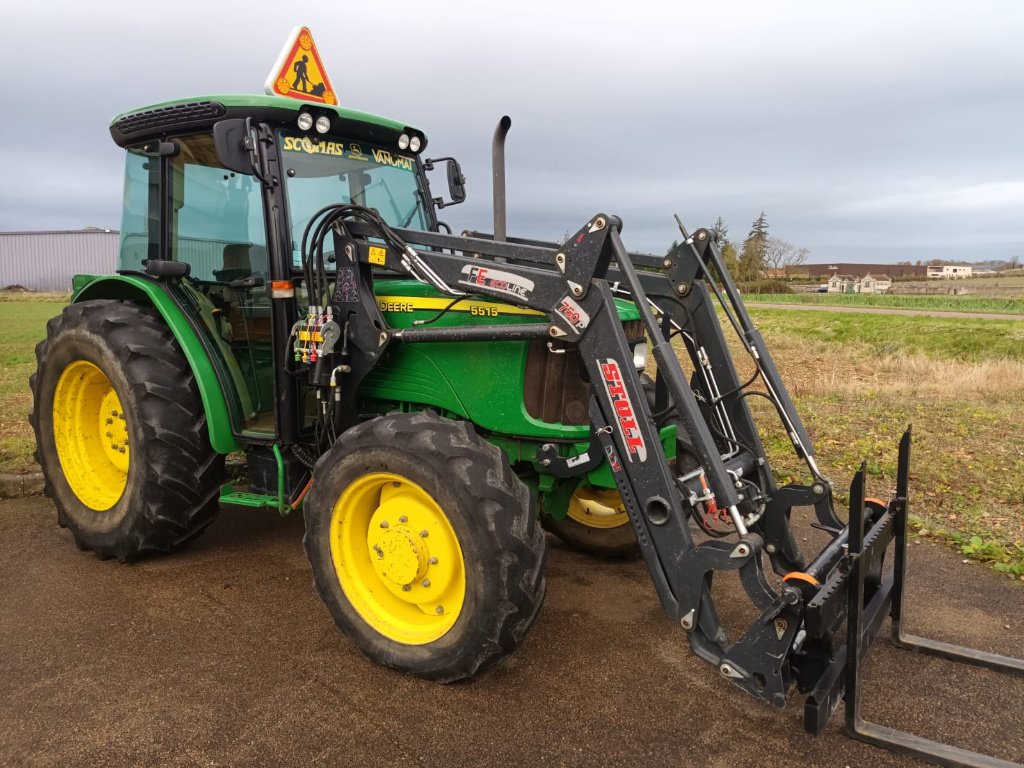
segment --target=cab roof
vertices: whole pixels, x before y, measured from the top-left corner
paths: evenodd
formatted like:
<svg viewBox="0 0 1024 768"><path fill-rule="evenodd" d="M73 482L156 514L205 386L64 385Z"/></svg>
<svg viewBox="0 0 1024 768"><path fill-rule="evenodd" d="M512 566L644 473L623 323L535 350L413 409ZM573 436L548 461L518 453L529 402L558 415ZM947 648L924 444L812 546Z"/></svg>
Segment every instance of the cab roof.
<svg viewBox="0 0 1024 768"><path fill-rule="evenodd" d="M267 95L210 95L164 102L138 108L115 116L111 121L110 130L113 140L122 148L157 138L210 129L214 123L223 119L251 117L256 120L283 126L294 126L299 112L308 112L316 118L324 114L331 118L331 132L384 144L393 143L401 133L420 136L424 148L426 144L426 138L422 131L393 119L344 107L315 104L296 99Z"/></svg>

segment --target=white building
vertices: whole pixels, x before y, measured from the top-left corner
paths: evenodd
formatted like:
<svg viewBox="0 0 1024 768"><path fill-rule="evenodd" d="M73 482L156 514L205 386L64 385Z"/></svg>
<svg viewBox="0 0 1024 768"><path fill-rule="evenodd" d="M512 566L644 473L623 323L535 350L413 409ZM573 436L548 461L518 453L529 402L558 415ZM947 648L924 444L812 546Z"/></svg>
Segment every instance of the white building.
<svg viewBox="0 0 1024 768"><path fill-rule="evenodd" d="M930 279L955 279L968 278L972 276L972 266L960 264L958 265L931 265L927 267L927 277Z"/></svg>
<svg viewBox="0 0 1024 768"><path fill-rule="evenodd" d="M828 285L828 293L851 293L855 292L855 287L858 279L851 275L846 275L834 274L829 278Z"/></svg>
<svg viewBox="0 0 1024 768"><path fill-rule="evenodd" d="M828 293L847 293L878 294L885 293L891 288L892 280L886 275L873 276L869 273L860 278L850 275L843 275L835 274L830 277L828 284Z"/></svg>
<svg viewBox="0 0 1024 768"><path fill-rule="evenodd" d="M869 273L861 279L859 285L855 288L855 292L867 294L883 294L888 292L892 284L892 279L885 275L874 276Z"/></svg>

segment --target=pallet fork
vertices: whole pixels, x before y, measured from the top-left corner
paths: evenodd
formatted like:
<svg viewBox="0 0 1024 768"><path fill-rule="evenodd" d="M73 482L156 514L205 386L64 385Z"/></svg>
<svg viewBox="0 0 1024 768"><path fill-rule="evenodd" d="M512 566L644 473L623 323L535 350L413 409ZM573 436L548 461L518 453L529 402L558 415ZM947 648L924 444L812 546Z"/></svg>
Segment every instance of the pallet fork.
<svg viewBox="0 0 1024 768"><path fill-rule="evenodd" d="M909 469L911 446L911 432L909 428L900 441L896 495L886 511L870 529L875 539L865 535L866 517L864 503L865 467L861 467L851 484L849 549L846 558L849 586L848 595L845 673L845 729L853 738L938 765L986 768L1010 768L1018 764L952 746L867 721L861 716L860 679L864 658L886 614L891 617L892 643L898 647L1000 672L1024 676L1024 660L1008 657L908 634L903 630L902 619L906 573ZM882 556L889 540L894 540L894 556L891 570L872 596L866 599L868 573L873 560ZM818 732L815 705L817 691L808 700L806 712L808 731Z"/></svg>
<svg viewBox="0 0 1024 768"><path fill-rule="evenodd" d="M906 558L910 430L901 441L897 492L889 503L866 501L864 469L853 478L848 526L835 514L832 485L815 462L812 444L761 335L755 327L724 264L713 233L703 228L690 235L680 223L684 243L665 257L627 253L620 238L621 221L599 213L562 244L392 229L371 211L352 205L321 210L306 232L314 235L303 251L311 291L311 303L332 307L333 318L345 328L342 358L335 352L311 374L311 383L340 401L338 431L357 410L357 387L392 344L547 339L552 350L576 349L591 385L591 445L582 453L571 453L571 445L540 444L536 462L567 478L608 460L664 611L687 632L691 649L733 683L759 699L784 707L794 688L806 693L805 728L819 734L844 698L848 731L853 737L941 765L1000 766L1006 763L862 721L859 711L859 682L863 660L886 615L891 615L896 645L1004 671L1024 673L1024 662L905 635L901 627ZM452 297L485 296L545 313L547 321L517 325L396 329L388 327L374 299L373 283L382 269L415 278ZM747 400L757 379L811 476L810 484L777 486ZM740 638L728 638L716 612L711 589L717 571L734 571L760 615ZM650 401L637 370L613 301L617 294L631 299L639 309L659 372ZM789 522L794 507L814 508L816 523L832 540L809 562L799 550ZM731 326L756 371L748 381L741 379L722 330ZM678 428L677 460L668 462L658 434L666 423ZM331 280L324 266L325 242L331 236L337 264ZM679 337L691 370L688 379L672 342ZM325 380L330 371L343 371L339 387ZM894 549L893 566L883 568L888 549Z"/></svg>

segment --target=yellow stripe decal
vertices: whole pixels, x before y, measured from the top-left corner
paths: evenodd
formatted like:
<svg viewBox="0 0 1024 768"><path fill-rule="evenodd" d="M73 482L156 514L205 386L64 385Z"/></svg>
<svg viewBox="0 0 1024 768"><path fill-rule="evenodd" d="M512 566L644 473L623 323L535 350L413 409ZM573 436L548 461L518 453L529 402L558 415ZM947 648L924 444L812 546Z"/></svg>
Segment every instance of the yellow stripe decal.
<svg viewBox="0 0 1024 768"><path fill-rule="evenodd" d="M383 296L377 298L379 308L384 312L393 313L424 311L439 311L448 307L452 300L447 298L439 297ZM476 300L462 300L453 305L450 311L467 313L478 316L522 315L535 316L543 316L544 312L502 303Z"/></svg>

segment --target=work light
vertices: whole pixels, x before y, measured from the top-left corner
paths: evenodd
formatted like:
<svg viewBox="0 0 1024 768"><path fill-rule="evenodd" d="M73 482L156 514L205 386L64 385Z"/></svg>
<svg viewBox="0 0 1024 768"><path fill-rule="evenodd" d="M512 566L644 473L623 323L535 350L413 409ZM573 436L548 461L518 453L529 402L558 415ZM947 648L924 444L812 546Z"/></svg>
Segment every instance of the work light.
<svg viewBox="0 0 1024 768"><path fill-rule="evenodd" d="M298 115L297 124L300 129L304 131L309 130L313 125L313 118L311 114L303 112Z"/></svg>

